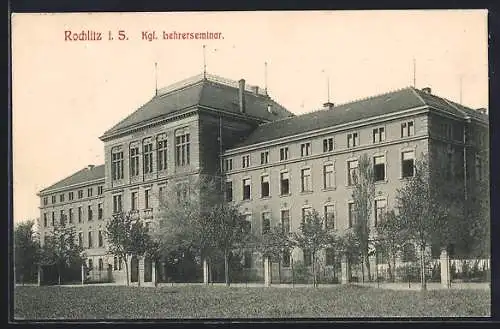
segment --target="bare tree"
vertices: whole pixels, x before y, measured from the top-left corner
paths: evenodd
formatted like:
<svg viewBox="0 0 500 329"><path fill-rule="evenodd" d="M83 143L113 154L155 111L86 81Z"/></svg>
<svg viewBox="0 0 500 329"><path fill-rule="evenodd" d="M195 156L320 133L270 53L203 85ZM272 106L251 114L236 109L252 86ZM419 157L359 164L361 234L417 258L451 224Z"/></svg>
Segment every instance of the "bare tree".
<svg viewBox="0 0 500 329"><path fill-rule="evenodd" d="M316 262L316 258L318 251L328 245L329 235L325 227L324 220L314 208L310 213L306 214L305 218L302 219L299 232L294 232L293 235L294 244L303 250L307 250L311 252L313 275L313 286L317 287Z"/></svg>
<svg viewBox="0 0 500 329"><path fill-rule="evenodd" d="M365 154L363 154L358 161L358 173L354 177L354 184L352 196L356 213L356 220L354 230L359 239L360 250L362 257L362 263L363 281L364 279L364 268L366 267L369 280L371 280L371 276L369 262L369 255L370 229L369 224L371 215L373 210L372 207L375 194L373 164L370 158Z"/></svg>
<svg viewBox="0 0 500 329"><path fill-rule="evenodd" d="M415 166L414 175L405 181L402 188L398 189L396 201L401 221L401 225L405 228L409 240L415 242L419 248L420 260L421 290L426 290L425 263L425 250L434 241L441 241L442 245L447 242L443 239L449 236L449 230L448 223L450 222L449 213L449 206L442 200L442 190L437 186L436 182L431 182L431 170L429 166L428 157L422 154L421 160L416 161Z"/></svg>

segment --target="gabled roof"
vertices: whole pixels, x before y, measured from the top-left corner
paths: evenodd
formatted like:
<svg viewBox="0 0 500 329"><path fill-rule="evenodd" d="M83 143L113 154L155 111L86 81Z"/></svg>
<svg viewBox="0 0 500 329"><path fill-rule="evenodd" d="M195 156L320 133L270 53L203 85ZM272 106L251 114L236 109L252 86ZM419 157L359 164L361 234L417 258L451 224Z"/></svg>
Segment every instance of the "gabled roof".
<svg viewBox="0 0 500 329"><path fill-rule="evenodd" d="M156 119L167 116L175 112L182 113L183 110L201 106L218 109L239 114L239 105L238 82L233 81L212 75L198 75L159 90L158 95L154 97L138 109L103 134L101 138L105 138L110 135L126 130L137 125L147 123ZM266 95L261 92L251 90L252 86L246 86L245 92L246 115L261 121L270 121L295 115ZM272 113L268 113L267 106L269 103L272 107Z"/></svg>
<svg viewBox="0 0 500 329"><path fill-rule="evenodd" d="M40 193L47 192L51 190L54 190L72 185L80 184L105 178L105 165L98 165L100 166L87 167L69 176L46 188L40 191Z"/></svg>
<svg viewBox="0 0 500 329"><path fill-rule="evenodd" d="M320 110L289 118L259 125L241 144L234 146L237 148L267 141L334 126L391 113L397 112L422 106L431 106L443 110L460 117L465 118L466 114L483 120L487 120L487 115L482 114L475 110L463 106L417 89L412 87L408 87L402 89L340 105L328 110Z"/></svg>

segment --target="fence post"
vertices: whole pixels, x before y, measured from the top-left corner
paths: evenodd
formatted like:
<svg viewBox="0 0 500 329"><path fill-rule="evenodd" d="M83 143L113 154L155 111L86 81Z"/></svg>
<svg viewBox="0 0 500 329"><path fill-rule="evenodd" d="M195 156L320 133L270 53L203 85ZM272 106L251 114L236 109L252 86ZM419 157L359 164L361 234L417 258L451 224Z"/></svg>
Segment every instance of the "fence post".
<svg viewBox="0 0 500 329"><path fill-rule="evenodd" d="M440 258L441 272L441 284L443 287L450 288L451 286L450 262L448 253L446 249L442 249L441 252Z"/></svg>

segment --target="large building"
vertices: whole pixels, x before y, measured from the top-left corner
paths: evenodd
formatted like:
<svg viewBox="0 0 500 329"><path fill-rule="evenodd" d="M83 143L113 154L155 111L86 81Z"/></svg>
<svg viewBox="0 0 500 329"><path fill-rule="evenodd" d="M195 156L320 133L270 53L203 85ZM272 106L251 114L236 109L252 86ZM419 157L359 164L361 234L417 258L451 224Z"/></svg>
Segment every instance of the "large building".
<svg viewBox="0 0 500 329"><path fill-rule="evenodd" d="M86 250L88 264L99 274L109 268L115 281L124 280L121 261L106 253L106 242L103 233L106 219L116 212L133 211L147 222L154 221L157 214L158 197L167 184L176 184L203 174L224 176L226 199L240 204L256 234L279 222L290 231L297 230L301 219L311 208L324 213L330 225L341 230L352 225L352 178L357 169L359 156L366 153L372 158L376 180L376 194L371 225L376 225L380 213L394 205L396 189L414 172L414 162L422 152L449 162L448 174L462 183L464 188L487 173L488 119L484 109L472 109L432 94L430 88L418 89L411 87L337 106L327 102L323 109L296 116L271 98L265 89L247 85L243 79L237 82L210 75L200 75L162 89L151 100L99 137L104 143L105 165L88 167L41 191L40 228L42 238L65 214L77 229L79 242ZM282 264L285 277L291 260L308 262L311 256L296 248ZM256 255L247 254L245 264L259 277L262 273L262 260ZM152 281L151 264L143 263L135 267L145 271L140 280ZM324 255L326 267L333 265L327 251Z"/></svg>

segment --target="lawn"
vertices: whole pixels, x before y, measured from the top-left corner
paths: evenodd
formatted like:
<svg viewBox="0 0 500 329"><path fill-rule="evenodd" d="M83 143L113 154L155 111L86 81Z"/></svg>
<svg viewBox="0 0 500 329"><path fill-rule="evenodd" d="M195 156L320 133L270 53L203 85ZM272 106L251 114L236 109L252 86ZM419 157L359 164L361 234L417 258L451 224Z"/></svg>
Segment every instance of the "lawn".
<svg viewBox="0 0 500 329"><path fill-rule="evenodd" d="M214 286L153 287L98 286L76 287L15 287L14 312L15 319L117 319L200 318L272 318L305 317L309 318L348 317L424 317L428 316L439 317L490 316L490 292L475 290L441 290L424 292L414 291L394 291L363 287L339 286L316 288L305 287L287 288L254 288Z"/></svg>

